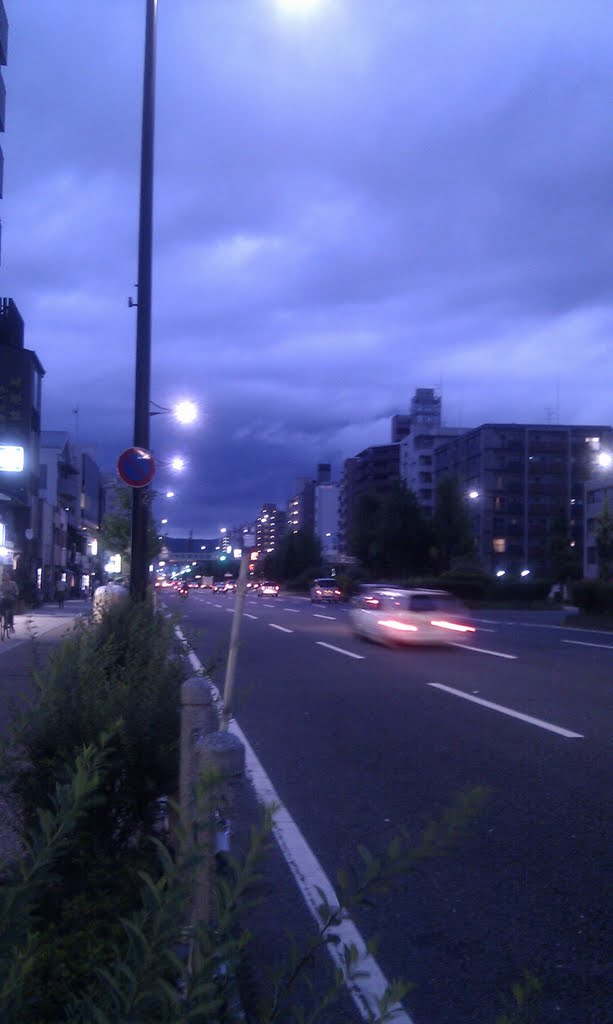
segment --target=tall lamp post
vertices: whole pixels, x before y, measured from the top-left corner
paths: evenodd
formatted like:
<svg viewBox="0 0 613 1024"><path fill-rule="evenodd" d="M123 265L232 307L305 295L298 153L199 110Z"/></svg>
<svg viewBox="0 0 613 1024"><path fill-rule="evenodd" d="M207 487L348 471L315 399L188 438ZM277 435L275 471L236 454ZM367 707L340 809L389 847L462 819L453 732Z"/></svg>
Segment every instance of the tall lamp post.
<svg viewBox="0 0 613 1024"><path fill-rule="evenodd" d="M151 318L152 293L152 250L154 133L157 0L147 0L143 90L138 266L138 285L134 419L134 446L148 450L150 445ZM147 543L149 512L149 488L133 488L130 592L136 600L144 600L148 582L148 560Z"/></svg>

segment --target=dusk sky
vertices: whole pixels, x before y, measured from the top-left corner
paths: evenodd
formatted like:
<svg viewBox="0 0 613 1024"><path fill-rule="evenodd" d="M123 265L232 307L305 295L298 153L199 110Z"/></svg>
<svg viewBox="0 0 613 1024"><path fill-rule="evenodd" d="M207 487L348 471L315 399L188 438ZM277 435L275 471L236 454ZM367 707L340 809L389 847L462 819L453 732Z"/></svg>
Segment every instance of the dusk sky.
<svg viewBox="0 0 613 1024"><path fill-rule="evenodd" d="M153 277L152 398L165 406L188 395L200 404L200 423L187 431L161 415L152 421L152 450L163 459L182 451L190 462L170 507L157 503L171 533L205 535L255 518L264 500L284 505L298 476L314 476L317 462L330 462L337 480L345 458L390 438L390 416L407 411L415 387L434 387L442 395L445 424L470 427L487 421L612 423L613 247L613 19L610 1L593 0L321 0L308 11L274 0L159 0ZM43 428L77 431L80 442L97 442L97 461L108 470L132 440L136 314L127 297L136 297L140 138L145 0L4 0L9 23L4 187L0 294L14 298L25 321L26 342L44 365ZM155 485L171 484L161 469Z"/></svg>

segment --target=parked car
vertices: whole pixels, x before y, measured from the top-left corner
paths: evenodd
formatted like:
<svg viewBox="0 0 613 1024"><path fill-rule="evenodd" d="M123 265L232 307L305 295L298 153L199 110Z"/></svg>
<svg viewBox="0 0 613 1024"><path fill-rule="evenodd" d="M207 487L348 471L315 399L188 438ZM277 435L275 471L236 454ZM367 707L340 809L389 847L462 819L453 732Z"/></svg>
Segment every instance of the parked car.
<svg viewBox="0 0 613 1024"><path fill-rule="evenodd" d="M280 588L279 585L271 582L262 582L259 587L257 592L259 596L278 596Z"/></svg>
<svg viewBox="0 0 613 1024"><path fill-rule="evenodd" d="M472 637L476 631L470 620L468 611L457 598L444 590L402 589L383 584L362 586L353 601L350 611L350 623L355 634L366 639L386 644L443 644L460 643Z"/></svg>
<svg viewBox="0 0 613 1024"><path fill-rule="evenodd" d="M318 578L311 582L309 590L311 601L330 602L336 602L342 599L342 593L335 578Z"/></svg>

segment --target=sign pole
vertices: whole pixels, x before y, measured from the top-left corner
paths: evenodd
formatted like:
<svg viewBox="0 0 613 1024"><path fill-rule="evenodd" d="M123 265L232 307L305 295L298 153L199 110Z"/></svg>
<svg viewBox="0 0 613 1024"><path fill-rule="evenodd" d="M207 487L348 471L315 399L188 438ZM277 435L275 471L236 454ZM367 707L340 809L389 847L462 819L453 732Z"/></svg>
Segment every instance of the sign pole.
<svg viewBox="0 0 613 1024"><path fill-rule="evenodd" d="M143 89L138 268L138 278L134 434L134 445L148 450L150 442L150 390L152 258L153 182L155 80L157 0L147 0ZM133 489L131 560L131 575L130 586L132 597L137 600L145 600L148 578L148 558L147 541L149 512L148 503L149 493L139 487Z"/></svg>

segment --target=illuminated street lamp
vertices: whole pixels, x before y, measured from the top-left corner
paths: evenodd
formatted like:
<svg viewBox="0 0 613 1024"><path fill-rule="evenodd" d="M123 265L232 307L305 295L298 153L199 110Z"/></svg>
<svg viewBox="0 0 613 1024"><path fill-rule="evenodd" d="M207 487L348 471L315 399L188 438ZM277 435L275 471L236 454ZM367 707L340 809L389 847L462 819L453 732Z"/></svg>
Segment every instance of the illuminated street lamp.
<svg viewBox="0 0 613 1024"><path fill-rule="evenodd" d="M601 452L597 457L597 462L600 468L606 469L610 468L613 464L613 455L608 452Z"/></svg>

